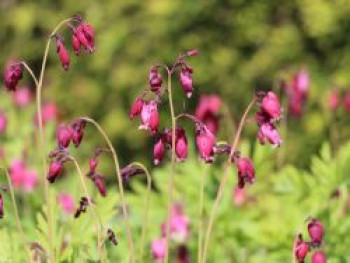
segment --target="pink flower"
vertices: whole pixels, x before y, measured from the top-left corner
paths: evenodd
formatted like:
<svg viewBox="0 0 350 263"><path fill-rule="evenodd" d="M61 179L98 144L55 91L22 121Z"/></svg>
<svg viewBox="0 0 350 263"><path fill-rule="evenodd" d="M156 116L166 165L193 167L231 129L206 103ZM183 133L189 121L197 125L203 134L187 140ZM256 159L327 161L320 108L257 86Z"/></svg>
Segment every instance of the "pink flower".
<svg viewBox="0 0 350 263"><path fill-rule="evenodd" d="M217 134L219 126L219 118L218 116L221 104L221 100L218 96L214 95L201 95L196 110L195 114L196 118L206 125L211 132L215 135Z"/></svg>
<svg viewBox="0 0 350 263"><path fill-rule="evenodd" d="M23 186L24 190L28 192L32 192L37 184L38 180L38 175L36 171L34 170L26 170L24 174L23 181Z"/></svg>
<svg viewBox="0 0 350 263"><path fill-rule="evenodd" d="M63 43L62 38L58 36L56 36L56 41L57 51L62 67L66 70L68 70L70 65L70 57L68 52L66 48Z"/></svg>
<svg viewBox="0 0 350 263"><path fill-rule="evenodd" d="M350 91L347 91L345 95L344 102L344 107L346 111L346 112L350 112Z"/></svg>
<svg viewBox="0 0 350 263"><path fill-rule="evenodd" d="M13 100L16 106L20 107L24 107L28 105L32 102L32 95L30 89L26 87L24 87L17 89L13 94Z"/></svg>
<svg viewBox="0 0 350 263"><path fill-rule="evenodd" d="M289 112L293 115L299 117L303 114L302 113L303 106L307 100L309 87L309 77L308 73L306 69L301 69L298 73L293 75L291 82L290 87L287 91L287 93L289 101Z"/></svg>
<svg viewBox="0 0 350 263"><path fill-rule="evenodd" d="M140 115L141 112L145 102L144 101L142 98L136 98L136 99L132 105L131 109L130 110L129 116L132 121L136 116Z"/></svg>
<svg viewBox="0 0 350 263"><path fill-rule="evenodd" d="M59 148L67 148L69 145L72 138L72 134L73 134L71 127L68 125L62 124L57 128L56 135L57 143Z"/></svg>
<svg viewBox="0 0 350 263"><path fill-rule="evenodd" d="M185 132L185 131L182 127L178 127L177 126L176 131L175 151L177 157L177 161L180 162L184 161L187 157L188 153L188 147L187 138Z"/></svg>
<svg viewBox="0 0 350 263"><path fill-rule="evenodd" d="M6 114L2 111L0 111L0 134L4 134L6 132L7 124L7 119Z"/></svg>
<svg viewBox="0 0 350 263"><path fill-rule="evenodd" d="M98 159L94 156L95 157L91 157L89 161L89 167L90 173L94 173L98 165Z"/></svg>
<svg viewBox="0 0 350 263"><path fill-rule="evenodd" d="M299 241L298 241L295 247L295 251L294 251L296 259L300 262L304 262L304 260L306 257L308 253L309 249L309 247L307 243L301 240Z"/></svg>
<svg viewBox="0 0 350 263"><path fill-rule="evenodd" d="M85 22L81 22L75 29L73 26L70 26L73 32L73 48L77 55L80 51L80 47L83 46L85 50L90 52L91 54L95 49L95 35L93 27Z"/></svg>
<svg viewBox="0 0 350 263"><path fill-rule="evenodd" d="M7 66L7 67L4 74L4 84L5 88L9 91L15 91L16 89L16 87L19 81L22 77L23 73L23 65L20 63L12 63Z"/></svg>
<svg viewBox="0 0 350 263"><path fill-rule="evenodd" d="M79 121L74 122L72 125L71 129L72 133L71 138L73 143L76 148L79 147L80 144L82 140L84 135L85 121L77 120Z"/></svg>
<svg viewBox="0 0 350 263"><path fill-rule="evenodd" d="M196 123L196 145L201 157L205 162L209 163L214 161L214 147L216 143L216 139L214 135L206 126L201 123Z"/></svg>
<svg viewBox="0 0 350 263"><path fill-rule="evenodd" d="M192 49L187 51L187 56L191 56L190 57L199 55L200 51L199 53L199 50L195 49Z"/></svg>
<svg viewBox="0 0 350 263"><path fill-rule="evenodd" d="M154 134L158 132L159 122L159 115L157 105L157 103L153 100L148 103L145 103L142 108L141 113L141 124L138 129L150 130L152 134Z"/></svg>
<svg viewBox="0 0 350 263"><path fill-rule="evenodd" d="M12 182L15 187L19 187L22 186L23 182L24 182L25 172L26 167L24 161L23 161L19 159L13 159L10 165L10 175Z"/></svg>
<svg viewBox="0 0 350 263"><path fill-rule="evenodd" d="M193 70L192 68L188 66L183 66L180 73L180 83L183 90L185 91L187 98L189 98L192 96L193 90L193 81L192 76Z"/></svg>
<svg viewBox="0 0 350 263"><path fill-rule="evenodd" d="M282 143L282 141L278 132L274 125L269 123L265 123L261 125L258 134L258 138L261 144L265 144L267 140L271 145L272 145L275 147L279 147Z"/></svg>
<svg viewBox="0 0 350 263"><path fill-rule="evenodd" d="M70 214L74 213L75 209L74 198L70 195L66 193L62 193L57 197L58 201L60 204L62 210L68 214Z"/></svg>
<svg viewBox="0 0 350 263"><path fill-rule="evenodd" d="M243 188L235 187L233 191L233 201L236 206L240 206L243 205L246 200L246 190Z"/></svg>
<svg viewBox="0 0 350 263"><path fill-rule="evenodd" d="M149 83L152 91L156 93L158 93L162 85L163 80L162 79L162 75L158 72L158 68L154 66L150 69L149 78Z"/></svg>
<svg viewBox="0 0 350 263"><path fill-rule="evenodd" d="M74 51L77 57L80 54L81 46L80 42L76 34L73 33L72 38L72 46Z"/></svg>
<svg viewBox="0 0 350 263"><path fill-rule="evenodd" d="M329 102L328 100L329 106L329 107L333 112L337 110L340 104L340 100L338 92L339 91L333 90L330 95L329 98Z"/></svg>
<svg viewBox="0 0 350 263"><path fill-rule="evenodd" d="M172 210L170 221L170 236L172 240L179 243L183 243L184 242L188 239L190 230L188 229L190 228L189 224L189 220L188 216L183 213L183 208L182 204L175 204ZM162 226L162 234L164 238L166 235L167 228L167 224L165 222Z"/></svg>
<svg viewBox="0 0 350 263"><path fill-rule="evenodd" d="M253 163L249 158L237 158L236 161L235 161L238 173L238 188L244 188L246 182L250 183L251 184L255 182L255 171Z"/></svg>
<svg viewBox="0 0 350 263"><path fill-rule="evenodd" d="M61 161L57 160L50 163L49 169L46 179L51 183L53 183L56 179L62 172L63 170L63 166Z"/></svg>
<svg viewBox="0 0 350 263"><path fill-rule="evenodd" d="M265 97L263 99L261 105L261 109L267 114L268 114L271 119L276 120L274 119L279 119L281 115L281 108L279 100L276 94L271 91L269 91Z"/></svg>
<svg viewBox="0 0 350 263"><path fill-rule="evenodd" d="M324 252L322 251L315 251L312 256L311 261L311 263L326 263L326 257Z"/></svg>
<svg viewBox="0 0 350 263"><path fill-rule="evenodd" d="M163 142L162 138L159 138L155 145L154 146L153 153L153 157L154 165L156 165L160 164L163 159L165 155L165 146Z"/></svg>
<svg viewBox="0 0 350 263"><path fill-rule="evenodd" d="M45 124L51 121L53 121L57 119L58 112L57 107L55 103L51 102L52 103L47 103L43 105L42 110L42 118L43 124Z"/></svg>
<svg viewBox="0 0 350 263"><path fill-rule="evenodd" d="M313 245L318 246L322 243L323 235L323 227L322 223L315 219L312 219L310 223L308 225L308 232L309 234Z"/></svg>
<svg viewBox="0 0 350 263"><path fill-rule="evenodd" d="M164 260L166 251L166 238L160 238L162 239L157 239L152 241L151 247L151 251L153 258L159 262L163 262L161 261Z"/></svg>
<svg viewBox="0 0 350 263"><path fill-rule="evenodd" d="M108 194L107 193L106 187L104 183L104 178L100 175L94 175L93 178L94 183L101 195L104 197Z"/></svg>

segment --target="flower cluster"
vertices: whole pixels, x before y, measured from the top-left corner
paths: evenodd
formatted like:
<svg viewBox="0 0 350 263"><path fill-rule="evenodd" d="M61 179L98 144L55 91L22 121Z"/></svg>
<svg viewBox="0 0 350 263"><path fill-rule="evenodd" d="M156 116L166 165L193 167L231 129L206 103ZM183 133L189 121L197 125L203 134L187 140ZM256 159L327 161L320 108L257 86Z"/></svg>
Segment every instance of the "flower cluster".
<svg viewBox="0 0 350 263"><path fill-rule="evenodd" d="M28 168L24 160L14 159L11 163L9 168L11 180L14 186L17 187L21 188L28 192L32 192L37 184L38 182L38 175L36 171Z"/></svg>
<svg viewBox="0 0 350 263"><path fill-rule="evenodd" d="M172 208L170 220L169 219L170 225L170 239L175 242L179 244L184 244L188 240L190 231L189 230L189 220L188 216L184 213L183 209L183 205L177 202ZM153 240L151 247L152 254L154 259L160 262L164 259L165 255L166 243L166 237L167 223L163 223L161 226L161 231L162 237L159 239ZM188 252L186 247L183 245L179 247L179 251L178 256L181 258L188 258ZM180 247L182 247L181 250L186 250L186 253L180 253ZM179 262L185 262L184 260Z"/></svg>
<svg viewBox="0 0 350 263"><path fill-rule="evenodd" d="M295 241L294 248L294 254L298 262L302 263L305 259L311 249L318 248L322 245L323 240L324 232L323 226L321 222L313 218L309 222L307 227L309 236L311 240L308 242L303 240L303 238L300 233ZM316 250L313 254L311 260L312 263L326 263L326 257L324 252L320 250Z"/></svg>

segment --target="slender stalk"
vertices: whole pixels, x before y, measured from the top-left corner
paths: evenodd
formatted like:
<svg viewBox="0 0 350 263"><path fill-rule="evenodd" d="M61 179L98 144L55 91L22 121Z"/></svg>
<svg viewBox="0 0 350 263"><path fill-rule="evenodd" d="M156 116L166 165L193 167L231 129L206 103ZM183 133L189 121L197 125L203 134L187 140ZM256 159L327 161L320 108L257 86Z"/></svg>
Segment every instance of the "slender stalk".
<svg viewBox="0 0 350 263"><path fill-rule="evenodd" d="M203 254L202 261L203 263L206 262L207 251L208 249L210 238L211 233L214 221L218 206L221 200L228 177L228 173L231 162L232 157L238 145L245 122L249 113L251 109L254 105L256 101L256 100L255 96L254 98L250 103L246 109L242 117L238 127L237 132L233 141L230 154L227 160L227 162L225 166L224 171L220 184L219 189L210 214L205 238Z"/></svg>
<svg viewBox="0 0 350 263"><path fill-rule="evenodd" d="M117 181L119 190L120 198L122 205L123 215L126 227L129 246L130 248L130 261L133 263L135 262L135 257L134 246L132 238L132 234L128 218L128 214L126 205L124 197L124 191L122 183L122 179L120 171L120 167L116 152L112 144L107 135L100 125L95 121L92 119L88 117L86 117L80 118L85 121L94 125L102 136L106 142L112 154L116 172Z"/></svg>
<svg viewBox="0 0 350 263"><path fill-rule="evenodd" d="M168 79L168 87L167 85L168 93L169 105L170 109L172 126L172 138L171 157L171 161L170 172L168 182L168 207L167 216L166 237L166 245L165 262L167 263L169 259L169 254L170 232L170 226L171 212L173 200L174 177L175 161L175 140L176 132L175 134L176 126L176 119L174 111L172 94L171 81L172 71L170 71L167 67Z"/></svg>
<svg viewBox="0 0 350 263"><path fill-rule="evenodd" d="M145 245L145 241L147 233L148 228L149 214L149 206L150 200L151 188L152 180L148 170L142 163L136 162L134 162L131 164L140 167L145 172L147 180L147 195L146 197L145 208L144 223L142 229L141 239L140 244L140 261L138 262L143 262L144 249Z"/></svg>
<svg viewBox="0 0 350 263"><path fill-rule="evenodd" d="M82 186L86 196L88 199L89 204L91 208L93 215L96 221L95 226L97 234L97 237L98 253L102 263L103 261L104 263L104 259L102 251L103 243L100 234L102 226L102 223L100 222L100 218L95 210L94 205L91 200L85 181L84 176L79 165L77 161L74 157L70 156L70 159L74 164L78 172L78 173L80 180Z"/></svg>
<svg viewBox="0 0 350 263"><path fill-rule="evenodd" d="M66 23L72 19L67 19L62 21L55 27L50 36L47 42L43 58L41 70L39 80L37 84L36 97L37 111L39 131L40 143L40 149L42 161L43 173L43 178L45 186L45 196L47 209L48 233L48 238L50 258L52 263L56 262L56 253L54 245L53 217L53 213L51 204L49 188L49 184L46 178L47 167L46 156L45 138L44 135L42 119L42 111L41 98L43 81L49 50L52 36Z"/></svg>
<svg viewBox="0 0 350 263"><path fill-rule="evenodd" d="M18 210L14 193L14 191L11 178L10 177L8 169L4 169L7 179L10 193L14 211L15 214L16 224L22 240L27 256L26 262L32 262L31 254L28 243L29 244L25 234L24 233L20 218Z"/></svg>
<svg viewBox="0 0 350 263"><path fill-rule="evenodd" d="M201 175L200 194L200 198L199 196L200 201L199 206L199 213L198 236L198 255L197 253L198 263L200 263L201 262L203 237L203 218L204 200L204 196L205 182L206 174L208 167L207 165L206 165L203 170Z"/></svg>
<svg viewBox="0 0 350 263"><path fill-rule="evenodd" d="M31 76L36 86L37 88L38 86L38 81L35 75L32 70L27 64L26 62L22 61L21 63L25 68Z"/></svg>

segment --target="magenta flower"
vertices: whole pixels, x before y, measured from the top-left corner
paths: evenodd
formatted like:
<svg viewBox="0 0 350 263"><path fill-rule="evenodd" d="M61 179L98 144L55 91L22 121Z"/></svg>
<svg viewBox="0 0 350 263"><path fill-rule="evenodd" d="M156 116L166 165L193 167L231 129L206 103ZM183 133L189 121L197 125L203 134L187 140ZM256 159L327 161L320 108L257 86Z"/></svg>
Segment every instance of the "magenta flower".
<svg viewBox="0 0 350 263"><path fill-rule="evenodd" d="M281 108L279 100L275 93L274 93L271 91L269 91L263 99L261 104L261 108L272 120L279 119L281 115Z"/></svg>
<svg viewBox="0 0 350 263"><path fill-rule="evenodd" d="M3 198L0 192L0 219L2 219L4 215L4 212L3 205L4 207Z"/></svg>
<svg viewBox="0 0 350 263"><path fill-rule="evenodd" d="M159 138L155 145L154 146L153 153L153 157L154 165L156 165L160 164L163 159L165 155L165 146L163 142L162 138Z"/></svg>
<svg viewBox="0 0 350 263"><path fill-rule="evenodd" d="M72 41L72 46L74 51L77 57L80 53L81 49L81 44L78 38L76 32L75 34L73 30Z"/></svg>
<svg viewBox="0 0 350 263"><path fill-rule="evenodd" d="M91 157L89 161L89 167L90 173L94 173L98 165L98 159L95 157Z"/></svg>
<svg viewBox="0 0 350 263"><path fill-rule="evenodd" d="M60 205L62 210L66 213L69 214L73 214L75 210L74 198L69 194L65 193L60 193L57 199Z"/></svg>
<svg viewBox="0 0 350 263"><path fill-rule="evenodd" d="M24 107L29 105L32 101L32 95L30 89L26 87L24 87L17 89L13 94L13 101L16 106L20 107Z"/></svg>
<svg viewBox="0 0 350 263"><path fill-rule="evenodd" d="M13 184L15 187L19 187L23 185L25 175L24 175L26 167L24 161L23 161L19 159L13 159L10 165L10 170L9 168L11 180Z"/></svg>
<svg viewBox="0 0 350 263"><path fill-rule="evenodd" d="M344 107L346 111L346 112L350 112L350 91L347 91L345 95L344 102Z"/></svg>
<svg viewBox="0 0 350 263"><path fill-rule="evenodd" d="M188 147L187 138L185 132L185 131L182 127L178 127L177 126L176 131L175 151L177 157L177 161L180 162L184 161L187 157L188 153Z"/></svg>
<svg viewBox="0 0 350 263"><path fill-rule="evenodd" d="M295 248L295 256L297 260L301 263L303 262L307 255L309 250L309 245L305 242L301 240L299 240L296 245Z"/></svg>
<svg viewBox="0 0 350 263"><path fill-rule="evenodd" d="M149 77L149 81L150 87L153 92L158 93L162 85L163 80L162 79L162 75L158 72L158 68L155 66L150 69Z"/></svg>
<svg viewBox="0 0 350 263"><path fill-rule="evenodd" d="M329 102L328 100L329 106L329 107L334 113L337 110L340 104L340 100L339 95L337 90L333 90L330 95L329 98Z"/></svg>
<svg viewBox="0 0 350 263"><path fill-rule="evenodd" d="M216 143L216 139L214 135L206 126L201 123L196 123L196 145L202 159L207 163L213 162L214 160L214 147Z"/></svg>
<svg viewBox="0 0 350 263"><path fill-rule="evenodd" d="M130 110L129 116L132 121L136 116L140 115L140 114L145 103L143 99L141 98L136 98L136 99L132 105L131 109Z"/></svg>
<svg viewBox="0 0 350 263"><path fill-rule="evenodd" d="M80 22L80 23L75 29L73 26L69 25L73 32L73 40L72 38L73 44L73 48L77 55L78 54L80 53L80 46L84 47L85 50L90 52L91 53L94 51L95 47L95 35L93 27L85 22Z"/></svg>
<svg viewBox="0 0 350 263"><path fill-rule="evenodd" d="M28 192L32 192L37 184L38 180L38 175L36 171L34 170L30 170L26 169L24 174L23 181L23 186L24 190Z"/></svg>
<svg viewBox="0 0 350 263"><path fill-rule="evenodd" d="M80 144L82 140L84 135L85 121L79 120L73 123L71 128L72 132L72 138L71 136L74 145L76 148L79 147Z"/></svg>
<svg viewBox="0 0 350 263"><path fill-rule="evenodd" d="M175 204L172 209L172 211L170 221L170 236L172 240L179 243L183 243L184 242L188 239L190 231L189 219L187 215L183 213L183 208L182 204ZM162 223L162 234L164 238L166 236L167 226L165 222L163 225Z"/></svg>
<svg viewBox="0 0 350 263"><path fill-rule="evenodd" d="M104 197L108 194L107 193L106 187L104 183L104 178L100 175L94 175L93 177L93 181L98 190L103 197Z"/></svg>
<svg viewBox="0 0 350 263"><path fill-rule="evenodd" d="M48 173L47 177L46 177L49 182L52 183L56 180L58 176L62 173L63 169L63 165L61 161L59 160L58 160L51 162Z"/></svg>
<svg viewBox="0 0 350 263"><path fill-rule="evenodd" d="M56 132L56 136L57 142L59 148L67 148L69 145L72 138L72 134L73 134L71 127L68 125L62 124L57 128Z"/></svg>
<svg viewBox="0 0 350 263"><path fill-rule="evenodd" d="M200 52L196 49L190 49L192 50L188 50L186 54L191 57L199 55Z"/></svg>
<svg viewBox="0 0 350 263"><path fill-rule="evenodd" d="M267 140L271 145L272 145L275 147L279 147L282 143L282 141L278 132L274 125L269 123L265 123L261 125L259 130L258 133L258 137L259 141L261 144L265 144Z"/></svg>
<svg viewBox="0 0 350 263"><path fill-rule="evenodd" d="M221 104L221 100L218 96L214 95L201 95L196 110L195 114L196 118L206 125L209 130L215 135L217 134L219 126L219 116L218 116Z"/></svg>
<svg viewBox="0 0 350 263"><path fill-rule="evenodd" d="M243 205L246 200L246 190L243 188L235 187L233 191L233 201L235 205L235 206L239 206Z"/></svg>
<svg viewBox="0 0 350 263"><path fill-rule="evenodd" d="M322 242L323 236L324 230L323 232L323 227L322 223L315 219L312 219L310 223L308 225L308 232L310 236L312 244L316 246L319 246Z"/></svg>
<svg viewBox="0 0 350 263"><path fill-rule="evenodd" d="M180 83L182 88L186 94L187 98L189 98L192 96L193 90L193 81L192 76L193 70L192 68L188 66L183 66L180 73Z"/></svg>
<svg viewBox="0 0 350 263"><path fill-rule="evenodd" d="M246 182L253 184L255 181L255 171L253 163L249 158L236 158L236 161L235 161L238 173L238 188L244 188Z"/></svg>
<svg viewBox="0 0 350 263"><path fill-rule="evenodd" d="M70 57L68 52L66 48L63 43L62 37L58 36L56 36L56 41L57 51L62 67L66 70L68 70L70 65Z"/></svg>
<svg viewBox="0 0 350 263"><path fill-rule="evenodd" d="M6 114L2 111L0 111L0 134L4 134L6 132L7 124L7 119Z"/></svg>
<svg viewBox="0 0 350 263"><path fill-rule="evenodd" d="M324 252L322 251L315 251L312 256L311 261L311 263L326 263L326 257Z"/></svg>
<svg viewBox="0 0 350 263"><path fill-rule="evenodd" d="M9 65L8 65L5 71L4 76L4 84L5 88L9 91L15 91L16 89L16 87L19 81L22 77L23 73L23 65L20 63L13 63Z"/></svg>
<svg viewBox="0 0 350 263"><path fill-rule="evenodd" d="M158 112L157 103L153 100L149 102L144 104L141 111L141 124L138 129L150 130L152 135L158 132L159 122L159 114Z"/></svg>
<svg viewBox="0 0 350 263"><path fill-rule="evenodd" d="M157 239L152 241L151 248L152 257L158 262L162 262L164 260L166 251L166 238L160 238L162 239Z"/></svg>
<svg viewBox="0 0 350 263"><path fill-rule="evenodd" d="M51 121L53 121L57 119L58 112L57 107L55 103L51 102L52 103L47 103L43 105L42 110L42 119L43 125Z"/></svg>

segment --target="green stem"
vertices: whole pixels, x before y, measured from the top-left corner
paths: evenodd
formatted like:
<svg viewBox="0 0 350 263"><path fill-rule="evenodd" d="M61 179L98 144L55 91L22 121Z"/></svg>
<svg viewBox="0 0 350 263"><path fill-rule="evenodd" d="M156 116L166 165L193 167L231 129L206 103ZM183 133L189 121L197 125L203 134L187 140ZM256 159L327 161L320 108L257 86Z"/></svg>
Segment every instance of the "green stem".
<svg viewBox="0 0 350 263"><path fill-rule="evenodd" d="M202 262L201 261L202 251L203 227L203 218L204 202L204 198L205 180L206 176L207 166L205 166L202 172L201 176L200 195L199 199L200 199L199 209L199 213L198 236L198 253L197 255L198 259L198 263Z"/></svg>
<svg viewBox="0 0 350 263"><path fill-rule="evenodd" d="M165 262L167 263L169 259L169 254L170 232L170 224L171 214L173 199L174 177L175 161L175 140L176 132L175 134L176 126L176 120L174 111L172 94L171 81L171 71L167 68L166 67L168 74L168 87L167 85L168 92L168 96L170 109L172 126L172 138L171 157L171 161L170 172L168 182L168 206L167 217L166 238L166 245Z"/></svg>
<svg viewBox="0 0 350 263"><path fill-rule="evenodd" d="M39 84L37 79L31 68L28 66L26 62L22 61L21 63L25 68L31 76L36 86L36 88Z"/></svg>
<svg viewBox="0 0 350 263"><path fill-rule="evenodd" d="M14 191L11 178L10 177L8 169L4 168L5 173L7 178L8 183L12 202L15 214L16 224L22 240L27 256L27 262L32 262L31 254L30 251L29 244L25 235L23 229L20 218L16 202L15 198Z"/></svg>
<svg viewBox="0 0 350 263"><path fill-rule="evenodd" d="M254 98L250 103L246 109L242 117L235 137L232 144L231 151L225 166L223 175L220 184L219 189L210 214L205 238L203 254L202 261L204 263L206 262L207 252L210 240L210 237L212 229L218 206L220 202L225 188L226 182L228 178L228 174L229 168L231 164L231 160L234 153L235 152L239 142L243 128L249 112L254 105L256 101L256 100L255 96Z"/></svg>
<svg viewBox="0 0 350 263"><path fill-rule="evenodd" d="M120 198L122 205L123 215L126 227L129 246L130 248L130 261L133 263L135 262L135 259L134 246L132 238L132 234L128 218L128 214L126 205L124 197L124 191L122 183L122 179L120 171L120 167L116 152L112 144L107 135L100 125L95 121L92 119L88 117L86 117L80 118L85 121L94 125L102 136L107 144L112 154L115 167L118 186L119 190Z"/></svg>
<svg viewBox="0 0 350 263"><path fill-rule="evenodd" d="M148 228L149 212L149 206L150 200L151 188L152 180L148 170L142 163L136 162L134 162L131 164L140 167L145 172L147 180L147 193L145 207L144 223L143 224L141 237L140 248L140 262L143 262L143 256L144 252L145 242L146 237Z"/></svg>
<svg viewBox="0 0 350 263"><path fill-rule="evenodd" d="M77 161L74 157L70 156L69 158L74 164L78 172L78 173L80 180L82 186L86 196L88 199L89 205L91 208L94 217L96 221L95 226L97 234L97 242L99 258L101 259L101 262L106 262L104 261L103 250L103 243L101 238L100 233L102 229L102 223L100 217L96 211L95 210L94 205L91 200L85 181L84 176L79 165Z"/></svg>
<svg viewBox="0 0 350 263"><path fill-rule="evenodd" d="M54 245L53 217L53 213L51 204L49 188L49 184L46 178L47 169L46 154L45 140L43 128L42 117L42 112L41 97L43 81L47 60L49 50L51 41L51 37L59 30L61 26L70 21L72 19L67 19L62 21L55 27L50 36L47 42L44 54L39 80L37 84L36 96L37 110L38 121L40 142L40 149L42 161L43 173L43 177L45 188L45 194L47 213L48 219L47 217L48 225L48 234L49 252L52 263L56 262L56 253Z"/></svg>

